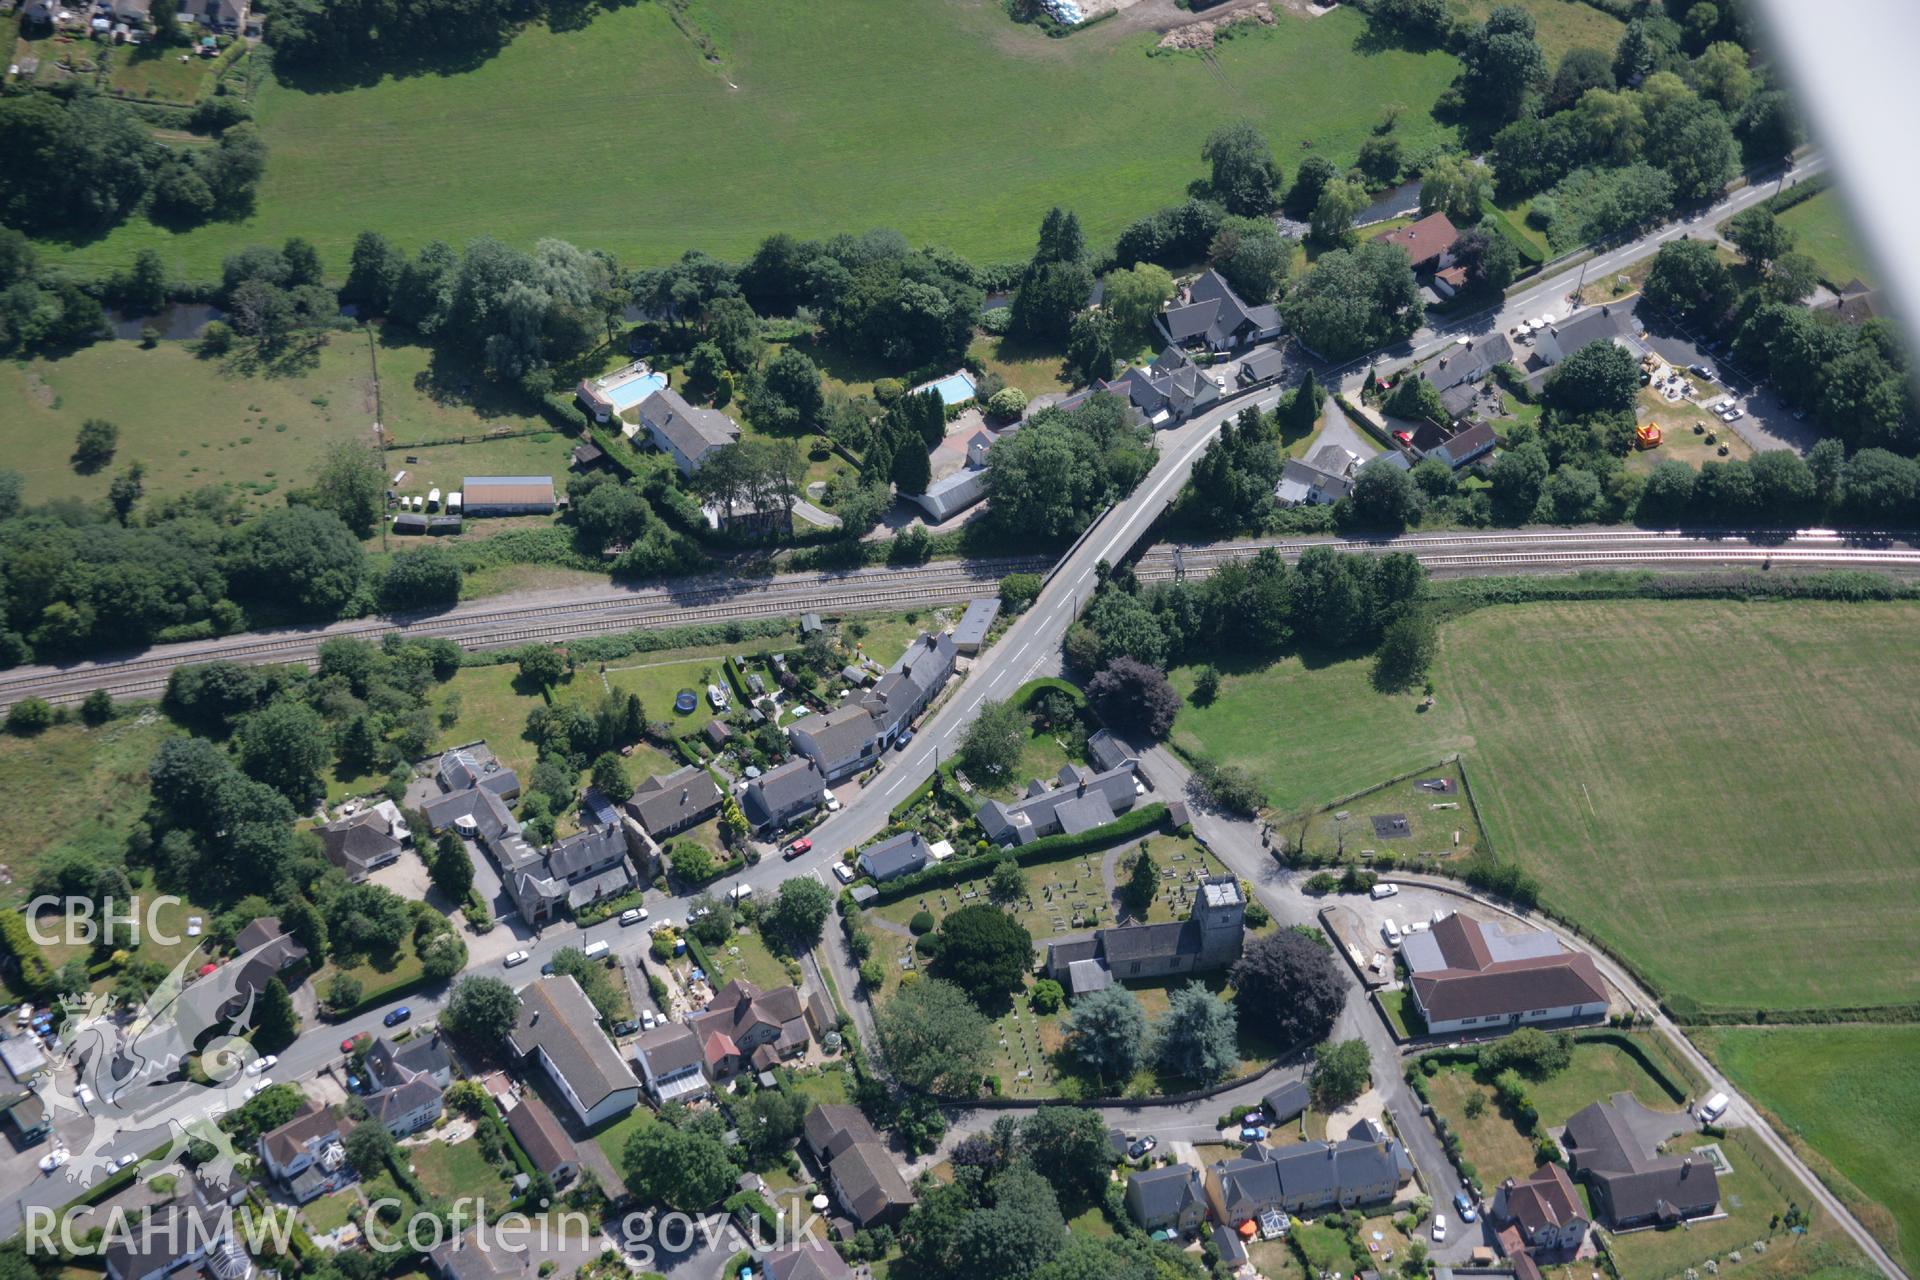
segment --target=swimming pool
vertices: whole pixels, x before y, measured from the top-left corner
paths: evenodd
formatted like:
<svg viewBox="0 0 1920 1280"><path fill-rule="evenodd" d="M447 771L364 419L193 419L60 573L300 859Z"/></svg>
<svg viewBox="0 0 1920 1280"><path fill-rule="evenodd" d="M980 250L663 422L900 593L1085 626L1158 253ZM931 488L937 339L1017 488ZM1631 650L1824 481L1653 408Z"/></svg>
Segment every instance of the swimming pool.
<svg viewBox="0 0 1920 1280"><path fill-rule="evenodd" d="M944 404L952 405L964 402L974 397L976 385L970 374L965 371L957 371L932 384L929 388L939 394Z"/></svg>
<svg viewBox="0 0 1920 1280"><path fill-rule="evenodd" d="M655 372L648 372L623 383L603 388L603 392L612 404L616 412L623 412L644 400L655 392L664 388L668 384L665 375Z"/></svg>

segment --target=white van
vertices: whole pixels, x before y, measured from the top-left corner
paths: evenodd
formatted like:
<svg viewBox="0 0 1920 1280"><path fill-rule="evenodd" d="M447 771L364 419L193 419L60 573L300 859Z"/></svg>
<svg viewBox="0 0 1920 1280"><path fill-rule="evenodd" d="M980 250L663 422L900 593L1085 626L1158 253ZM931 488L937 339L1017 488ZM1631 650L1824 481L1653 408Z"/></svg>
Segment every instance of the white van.
<svg viewBox="0 0 1920 1280"><path fill-rule="evenodd" d="M1384 883L1376 883L1369 892L1374 900L1382 900L1397 895L1399 890L1397 885Z"/></svg>
<svg viewBox="0 0 1920 1280"><path fill-rule="evenodd" d="M582 953L588 959L598 959L607 955L611 949L607 941L601 940L591 943L584 947Z"/></svg>
<svg viewBox="0 0 1920 1280"><path fill-rule="evenodd" d="M733 903L737 904L751 897L755 891L751 884L741 883L728 890L728 897Z"/></svg>
<svg viewBox="0 0 1920 1280"><path fill-rule="evenodd" d="M1698 1108L1697 1116L1704 1123L1712 1123L1720 1118L1728 1108L1731 1100L1725 1092L1717 1092Z"/></svg>
<svg viewBox="0 0 1920 1280"><path fill-rule="evenodd" d="M1389 945L1398 948L1401 944L1403 936L1395 921L1387 920L1382 927L1382 933Z"/></svg>

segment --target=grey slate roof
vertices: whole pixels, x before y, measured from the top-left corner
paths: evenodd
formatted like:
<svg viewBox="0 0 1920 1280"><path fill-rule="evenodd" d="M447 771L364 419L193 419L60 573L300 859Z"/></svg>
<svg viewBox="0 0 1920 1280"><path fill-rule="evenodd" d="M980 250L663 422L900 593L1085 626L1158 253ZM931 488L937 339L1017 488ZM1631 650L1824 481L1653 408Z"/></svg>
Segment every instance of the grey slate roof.
<svg viewBox="0 0 1920 1280"><path fill-rule="evenodd" d="M829 1163L843 1151L857 1143L879 1143L879 1137L858 1107L847 1104L818 1104L808 1113L803 1123L803 1135L811 1154L821 1163Z"/></svg>
<svg viewBox="0 0 1920 1280"><path fill-rule="evenodd" d="M709 452L736 442L740 435L740 428L721 412L692 406L672 388L662 388L643 400L638 408L638 417L651 429L656 430L681 453L697 465Z"/></svg>
<svg viewBox="0 0 1920 1280"><path fill-rule="evenodd" d="M322 826L319 831L326 857L335 866L353 876L364 876L369 870L398 858L402 845L390 832L386 819L373 810L367 810L340 821Z"/></svg>
<svg viewBox="0 0 1920 1280"><path fill-rule="evenodd" d="M953 634L955 648L971 652L977 650L984 642L1001 608L1000 600L994 596L970 601Z"/></svg>
<svg viewBox="0 0 1920 1280"><path fill-rule="evenodd" d="M821 716L810 716L792 726L806 732L823 758L830 762L858 754L860 748L880 731L874 717L863 704L845 705Z"/></svg>
<svg viewBox="0 0 1920 1280"><path fill-rule="evenodd" d="M1087 751L1097 769L1103 771L1116 769L1129 760L1137 760L1139 753L1130 743L1116 735L1110 729L1102 728L1092 735L1087 741Z"/></svg>
<svg viewBox="0 0 1920 1280"><path fill-rule="evenodd" d="M508 1127L539 1171L551 1175L554 1171L578 1163L578 1152L556 1116L536 1094L526 1091L518 1104L506 1116Z"/></svg>
<svg viewBox="0 0 1920 1280"><path fill-rule="evenodd" d="M1613 1222L1633 1221L1650 1217L1668 1221L1719 1202L1717 1175L1711 1163L1702 1155L1658 1155L1645 1149L1611 1103L1594 1103L1574 1115L1566 1124L1565 1143L1581 1175L1602 1184L1611 1203Z"/></svg>
<svg viewBox="0 0 1920 1280"><path fill-rule="evenodd" d="M796 757L748 783L741 801L742 810L749 823L756 827L769 825L790 815L816 806L822 802L825 784L816 764L808 757Z"/></svg>
<svg viewBox="0 0 1920 1280"><path fill-rule="evenodd" d="M1209 269L1189 288L1187 304L1163 311L1160 319L1170 339L1179 344L1201 337L1212 347L1232 346L1256 334L1276 330L1281 325L1277 309L1270 305L1248 306L1219 272Z"/></svg>
<svg viewBox="0 0 1920 1280"><path fill-rule="evenodd" d="M848 1147L833 1159L831 1168L842 1194L843 1207L861 1224L869 1223L899 1206L911 1205L915 1199L886 1147L874 1142L860 1142Z"/></svg>
<svg viewBox="0 0 1920 1280"><path fill-rule="evenodd" d="M762 1257L762 1274L769 1280L849 1280L853 1272L835 1249L823 1241L790 1246Z"/></svg>
<svg viewBox="0 0 1920 1280"><path fill-rule="evenodd" d="M901 833L870 846L859 855L860 865L874 880L884 882L922 869L930 859L929 847L918 831Z"/></svg>
<svg viewBox="0 0 1920 1280"><path fill-rule="evenodd" d="M540 979L521 991L521 1012L508 1041L515 1054L523 1056L539 1048L567 1081L585 1109L591 1110L615 1091L638 1087L638 1081L600 1028L596 1011L572 976L561 974Z"/></svg>
<svg viewBox="0 0 1920 1280"><path fill-rule="evenodd" d="M1284 352L1276 348L1268 348L1250 354L1241 363L1239 378L1243 384L1269 380L1279 377L1284 371L1286 359Z"/></svg>
<svg viewBox="0 0 1920 1280"><path fill-rule="evenodd" d="M644 1032L634 1043L636 1058L644 1061L647 1068L656 1079L696 1066L701 1066L704 1061L699 1040L684 1024L668 1023Z"/></svg>
<svg viewBox="0 0 1920 1280"><path fill-rule="evenodd" d="M1066 764L1056 777L1060 785L1050 790L1034 780L1026 797L1009 803L991 799L983 803L976 815L989 838L999 843L1023 844L1065 829L1070 819L1079 831L1113 820L1113 815L1131 810L1134 802L1134 766L1129 759L1117 766L1095 774ZM1099 806L1073 806L1073 802L1098 794L1107 814L1101 819Z"/></svg>
<svg viewBox="0 0 1920 1280"><path fill-rule="evenodd" d="M1249 1216L1248 1207L1304 1197L1310 1200L1331 1193L1343 1199L1366 1187L1398 1184L1400 1169L1397 1140L1380 1141L1349 1139L1336 1143L1312 1141L1277 1147L1258 1147L1258 1158L1227 1161L1218 1165L1228 1218L1236 1220Z"/></svg>
<svg viewBox="0 0 1920 1280"><path fill-rule="evenodd" d="M1133 1174L1128 1180L1126 1200L1136 1219L1143 1224L1162 1222L1176 1217L1192 1204L1204 1202L1204 1188L1199 1171L1186 1164L1174 1164Z"/></svg>
<svg viewBox="0 0 1920 1280"><path fill-rule="evenodd" d="M673 831L700 820L720 807L722 796L720 789L705 769L695 765L687 765L671 774L654 776L639 785L627 802L627 808L651 835Z"/></svg>
<svg viewBox="0 0 1920 1280"><path fill-rule="evenodd" d="M1596 341L1609 341L1628 332L1628 314L1625 308L1591 307L1553 326L1552 333L1564 354L1570 356L1576 351Z"/></svg>
<svg viewBox="0 0 1920 1280"><path fill-rule="evenodd" d="M1284 1123L1303 1113L1310 1103L1310 1092L1304 1081L1291 1081L1275 1088L1263 1097L1262 1104L1270 1123Z"/></svg>

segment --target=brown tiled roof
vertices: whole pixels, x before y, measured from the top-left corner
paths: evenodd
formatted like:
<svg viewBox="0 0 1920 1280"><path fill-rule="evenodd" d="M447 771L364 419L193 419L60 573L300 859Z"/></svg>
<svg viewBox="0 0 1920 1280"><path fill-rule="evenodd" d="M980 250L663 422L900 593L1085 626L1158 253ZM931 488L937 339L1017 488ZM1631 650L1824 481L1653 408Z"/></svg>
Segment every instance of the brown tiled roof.
<svg viewBox="0 0 1920 1280"><path fill-rule="evenodd" d="M542 1172L551 1174L560 1167L577 1163L579 1154L555 1115L537 1096L527 1092L516 1107L506 1115L509 1129L525 1150L536 1168Z"/></svg>
<svg viewBox="0 0 1920 1280"><path fill-rule="evenodd" d="M1574 1186L1563 1168L1556 1162L1537 1171L1532 1177L1509 1188L1507 1194L1508 1213L1531 1234L1549 1226L1557 1228L1576 1218L1584 1216Z"/></svg>
<svg viewBox="0 0 1920 1280"><path fill-rule="evenodd" d="M1416 265L1438 257L1457 241L1459 233L1444 213L1434 213L1405 227L1375 236L1374 240L1400 246L1406 251L1411 262Z"/></svg>
<svg viewBox="0 0 1920 1280"><path fill-rule="evenodd" d="M284 1166L300 1155L310 1141L336 1131L340 1123L329 1109L313 1099L306 1099L290 1121L262 1136L262 1141L266 1150L276 1164Z"/></svg>

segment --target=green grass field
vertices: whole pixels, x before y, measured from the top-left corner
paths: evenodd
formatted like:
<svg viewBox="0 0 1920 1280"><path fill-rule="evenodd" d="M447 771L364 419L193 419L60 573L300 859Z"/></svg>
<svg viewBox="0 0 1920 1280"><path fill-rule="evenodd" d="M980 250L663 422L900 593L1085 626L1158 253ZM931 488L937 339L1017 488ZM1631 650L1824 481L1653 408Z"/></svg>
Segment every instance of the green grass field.
<svg viewBox="0 0 1920 1280"><path fill-rule="evenodd" d="M738 258L772 230L820 236L884 225L989 261L1027 257L1041 216L1056 202L1076 207L1094 245L1157 205L1178 201L1203 169L1199 143L1214 125L1245 115L1265 127L1289 176L1306 140L1341 165L1351 161L1389 101L1407 107L1396 132L1410 152L1441 138L1428 110L1458 69L1446 53L1358 52L1365 20L1345 7L1314 20L1280 10L1278 26L1224 43L1213 56L1146 57L1155 38L1111 28L1053 41L984 0L842 0L827 10L800 0L696 0L689 16L717 42L722 61L708 65L659 4L618 8L569 33L530 27L479 69L448 75L428 73L335 92L307 92L270 82L259 93L256 114L273 153L253 217L174 235L139 220L84 246L45 246L49 255L92 268L112 267L153 246L177 273L209 277L235 245L307 236L339 277L356 233L376 227L406 246L490 234L524 246L549 235L612 251L630 264L668 261L692 246Z"/></svg>
<svg viewBox="0 0 1920 1280"><path fill-rule="evenodd" d="M1611 56L1625 30L1625 24L1620 20L1578 0L1465 0L1465 4L1457 0L1449 8L1456 14L1480 21L1499 3L1516 4L1535 18L1538 41L1546 58L1550 72L1558 67L1560 60L1569 49L1582 46L1599 50Z"/></svg>
<svg viewBox="0 0 1920 1280"><path fill-rule="evenodd" d="M1908 1025L1706 1030L1696 1037L1740 1089L1828 1159L1847 1183L1836 1188L1896 1257L1909 1256L1920 1235L1920 1177L1911 1161L1907 1138L1920 1131L1920 1027Z"/></svg>
<svg viewBox="0 0 1920 1280"><path fill-rule="evenodd" d="M64 844L118 858L128 832L146 805L146 769L162 740L176 730L162 720L145 718L117 720L94 730L60 725L34 737L0 736L0 812L8 816L0 826L0 860L10 880L0 890L0 902L10 907L25 902L36 860L51 848Z"/></svg>
<svg viewBox="0 0 1920 1280"><path fill-rule="evenodd" d="M1812 258L1822 278L1835 285L1844 285L1857 278L1870 285L1877 284L1877 272L1856 237L1838 191L1829 189L1782 212L1777 220L1796 234L1795 250Z"/></svg>
<svg viewBox="0 0 1920 1280"><path fill-rule="evenodd" d="M1464 752L1493 850L1536 871L1552 905L1603 939L1660 988L1711 1004L1791 1007L1888 1003L1913 998L1920 962L1908 936L1920 889L1911 838L1920 810L1909 781L1920 760L1920 652L1910 640L1919 612L1907 605L1622 602L1485 608L1443 628L1435 709L1416 714L1413 699L1373 693L1364 660L1308 664L1292 657L1261 671L1230 675L1213 706L1182 710L1173 741L1251 768L1265 781L1277 813L1319 804L1457 749Z"/></svg>
<svg viewBox="0 0 1920 1280"><path fill-rule="evenodd" d="M403 1149L427 1193L451 1203L460 1197L482 1199L489 1205L506 1204L512 1197L511 1189L500 1168L486 1159L477 1140L470 1139L456 1144L434 1141Z"/></svg>
<svg viewBox="0 0 1920 1280"><path fill-rule="evenodd" d="M245 373L222 361L200 359L185 343L163 342L148 350L132 340L99 342L60 359L0 363L0 418L9 447L8 465L26 475L28 502L61 498L104 499L113 474L135 459L145 464L148 494L172 494L224 481L250 489L260 505L282 505L284 490L308 484L328 446L343 440L371 442L372 402L365 338L344 334L331 336L309 371L290 376ZM69 460L80 423L96 416L120 426L119 446L112 463L89 476L76 473Z"/></svg>

